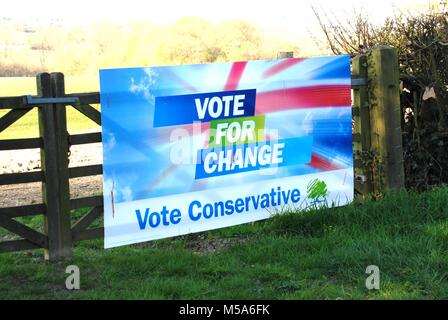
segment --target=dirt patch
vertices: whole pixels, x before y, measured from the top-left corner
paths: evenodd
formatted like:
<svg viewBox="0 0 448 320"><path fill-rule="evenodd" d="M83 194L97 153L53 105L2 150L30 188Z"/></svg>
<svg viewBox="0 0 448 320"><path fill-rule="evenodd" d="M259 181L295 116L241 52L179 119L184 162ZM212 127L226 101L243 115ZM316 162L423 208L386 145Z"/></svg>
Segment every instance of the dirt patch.
<svg viewBox="0 0 448 320"><path fill-rule="evenodd" d="M246 237L216 238L208 238L205 234L200 233L196 234L191 234L183 236L179 236L171 239L183 240L185 243L185 248L191 251L195 254L201 255L215 252L220 251L233 246L246 243L249 239ZM149 241L147 242L138 243L131 245L137 248L159 248L168 249L178 247L172 242L163 242L161 243L157 241Z"/></svg>
<svg viewBox="0 0 448 320"><path fill-rule="evenodd" d="M234 237L230 238L206 239L200 239L192 241L187 244L187 248L191 250L197 254L204 254L216 252L232 246L242 244L244 243L249 239L240 237Z"/></svg>

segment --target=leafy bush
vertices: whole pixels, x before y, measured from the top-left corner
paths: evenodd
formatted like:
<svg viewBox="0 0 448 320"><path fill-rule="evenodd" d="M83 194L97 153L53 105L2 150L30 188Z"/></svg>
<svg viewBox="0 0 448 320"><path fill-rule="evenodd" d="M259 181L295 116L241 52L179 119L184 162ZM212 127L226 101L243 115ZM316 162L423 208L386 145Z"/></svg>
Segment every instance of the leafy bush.
<svg viewBox="0 0 448 320"><path fill-rule="evenodd" d="M398 48L401 77L401 94L402 124L406 186L420 190L427 190L430 186L448 182L448 120L448 13L444 8L439 11L433 10L417 15L405 14L401 13L395 17L389 18L381 25L374 25L369 22L369 17L361 12L342 21L336 17L330 17L324 12L314 11L323 32L326 45L335 54L349 53L354 56L378 45L390 45Z"/></svg>

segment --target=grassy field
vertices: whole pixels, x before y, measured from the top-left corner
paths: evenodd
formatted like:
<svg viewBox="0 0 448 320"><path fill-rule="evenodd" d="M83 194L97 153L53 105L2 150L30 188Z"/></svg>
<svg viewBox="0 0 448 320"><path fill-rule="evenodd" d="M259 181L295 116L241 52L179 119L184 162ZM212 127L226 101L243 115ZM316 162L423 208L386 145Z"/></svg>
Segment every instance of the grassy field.
<svg viewBox="0 0 448 320"><path fill-rule="evenodd" d="M35 108L3 132L0 133L0 139L30 138L38 136L37 109ZM33 95L37 94L36 89L36 82L35 78L26 78L22 77L12 78L4 78L0 77L0 97L28 95L29 94ZM65 79L67 93L75 93L99 91L99 80L97 76L72 76ZM80 132L93 129L98 127L95 123L90 120L71 107L67 107L68 128L69 132ZM3 115L10 110L0 110L0 117ZM98 108L100 106L94 106Z"/></svg>
<svg viewBox="0 0 448 320"><path fill-rule="evenodd" d="M289 213L261 222L193 235L106 250L102 249L102 241L89 241L76 245L73 258L68 261L50 264L43 261L41 251L26 252L0 255L0 299L175 299L382 299L448 299L448 187L441 187L424 194L409 192L388 194L382 201L371 201L342 208L320 210L300 213ZM81 291L69 291L65 289L65 267L71 264L79 266L81 274ZM365 286L366 267L370 265L376 265L381 269L381 290L368 291ZM41 223L35 217L27 222L34 225Z"/></svg>

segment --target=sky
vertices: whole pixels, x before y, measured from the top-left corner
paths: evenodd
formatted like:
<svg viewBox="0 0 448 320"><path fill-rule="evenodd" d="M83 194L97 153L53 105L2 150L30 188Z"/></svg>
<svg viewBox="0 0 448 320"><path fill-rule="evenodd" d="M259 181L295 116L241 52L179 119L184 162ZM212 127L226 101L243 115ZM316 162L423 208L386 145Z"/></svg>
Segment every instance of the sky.
<svg viewBox="0 0 448 320"><path fill-rule="evenodd" d="M142 19L160 23L169 23L185 16L197 16L213 21L220 21L228 19L243 18L257 24L263 29L279 28L285 30L302 29L315 22L310 6L311 2L315 6L331 10L336 13L351 12L355 8L364 7L374 21L380 21L392 13L394 8L427 8L430 0L337 0L307 0L303 1L293 0L268 1L264 0L223 0L219 1L205 0L165 0L161 1L145 0L82 0L72 1L50 0L15 0L2 3L0 17L23 19L37 18L44 19L53 19L57 18L70 23L88 23L93 21L106 20L126 21Z"/></svg>

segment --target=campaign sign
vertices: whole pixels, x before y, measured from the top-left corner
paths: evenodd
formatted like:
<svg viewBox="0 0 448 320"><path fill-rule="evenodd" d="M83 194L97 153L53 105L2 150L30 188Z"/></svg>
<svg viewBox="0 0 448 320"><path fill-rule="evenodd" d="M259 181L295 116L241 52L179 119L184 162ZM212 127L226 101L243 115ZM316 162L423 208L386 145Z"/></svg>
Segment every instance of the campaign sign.
<svg viewBox="0 0 448 320"><path fill-rule="evenodd" d="M300 210L320 205L341 206L353 201L353 171L350 56L337 56L302 59L290 59L139 68L100 70L103 153L103 173L105 244L107 248L236 225L264 219L287 210Z"/></svg>

